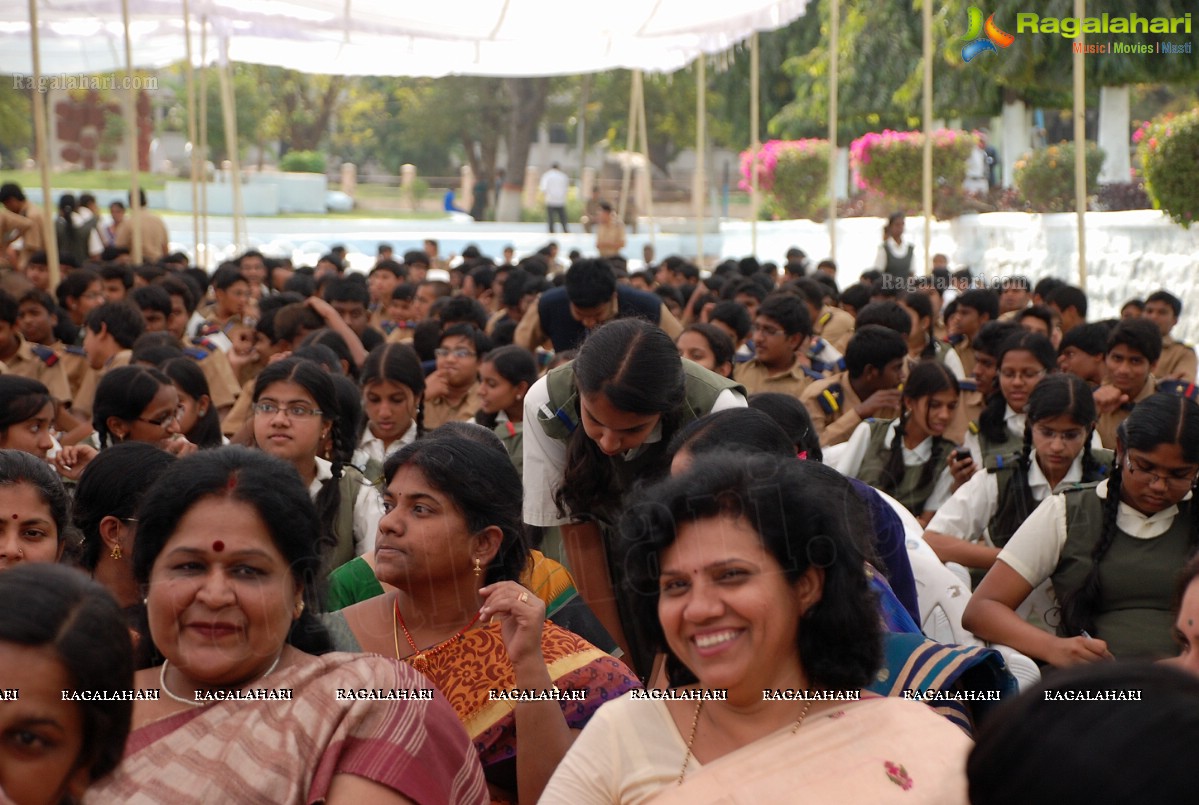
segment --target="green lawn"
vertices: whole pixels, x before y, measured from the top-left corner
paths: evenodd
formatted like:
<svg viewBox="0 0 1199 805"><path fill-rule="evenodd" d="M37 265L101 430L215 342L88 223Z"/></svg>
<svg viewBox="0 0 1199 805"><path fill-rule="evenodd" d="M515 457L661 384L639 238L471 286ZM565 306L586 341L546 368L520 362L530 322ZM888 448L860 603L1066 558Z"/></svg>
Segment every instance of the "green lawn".
<svg viewBox="0 0 1199 805"><path fill-rule="evenodd" d="M128 190L130 182L130 171L73 171L71 172L51 172L51 187L85 190ZM41 186L41 171L0 171L0 182L16 182L25 188ZM147 190L162 190L168 177L146 173L139 173L141 188Z"/></svg>

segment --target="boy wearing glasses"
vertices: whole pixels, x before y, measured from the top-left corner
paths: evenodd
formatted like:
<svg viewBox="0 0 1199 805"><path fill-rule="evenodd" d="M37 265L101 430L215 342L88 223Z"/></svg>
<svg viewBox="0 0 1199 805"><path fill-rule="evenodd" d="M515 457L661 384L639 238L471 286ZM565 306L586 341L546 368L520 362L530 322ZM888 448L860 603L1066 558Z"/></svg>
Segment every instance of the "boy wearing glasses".
<svg viewBox="0 0 1199 805"><path fill-rule="evenodd" d="M481 406L478 390L478 368L481 356L490 350L491 344L486 335L470 324L454 324L444 330L436 353L437 369L426 378L424 412L424 424L427 430L432 430L449 421L466 421L471 419Z"/></svg>
<svg viewBox="0 0 1199 805"><path fill-rule="evenodd" d="M1117 429L1137 404L1155 393L1156 382L1152 373L1162 353L1162 339L1158 326L1148 319L1133 319L1120 321L1109 336L1105 361L1109 381L1094 392L1095 404L1100 412L1096 427L1104 448L1115 450Z"/></svg>
<svg viewBox="0 0 1199 805"><path fill-rule="evenodd" d="M755 354L751 360L736 365L733 378L743 385L749 393L772 392L785 393L798 398L812 382L823 379L823 375L812 369L805 353L812 331L810 314L803 300L792 294L780 292L767 296L759 306L752 329Z"/></svg>

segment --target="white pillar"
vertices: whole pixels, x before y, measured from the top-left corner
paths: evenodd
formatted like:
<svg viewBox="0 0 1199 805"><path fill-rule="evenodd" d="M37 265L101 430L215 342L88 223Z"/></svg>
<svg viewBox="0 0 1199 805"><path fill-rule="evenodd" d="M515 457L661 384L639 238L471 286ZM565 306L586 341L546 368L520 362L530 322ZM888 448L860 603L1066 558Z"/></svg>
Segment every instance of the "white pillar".
<svg viewBox="0 0 1199 805"><path fill-rule="evenodd" d="M1098 180L1105 183L1121 182L1126 183L1130 181L1130 135L1129 86L1106 87L1100 87L1098 127L1098 145L1106 154Z"/></svg>
<svg viewBox="0 0 1199 805"><path fill-rule="evenodd" d="M1005 187L1013 187L1015 163L1025 154L1032 150L1030 111L1021 99L1004 104L1002 110L1002 140L1000 144L1000 157L1002 168L1001 184Z"/></svg>

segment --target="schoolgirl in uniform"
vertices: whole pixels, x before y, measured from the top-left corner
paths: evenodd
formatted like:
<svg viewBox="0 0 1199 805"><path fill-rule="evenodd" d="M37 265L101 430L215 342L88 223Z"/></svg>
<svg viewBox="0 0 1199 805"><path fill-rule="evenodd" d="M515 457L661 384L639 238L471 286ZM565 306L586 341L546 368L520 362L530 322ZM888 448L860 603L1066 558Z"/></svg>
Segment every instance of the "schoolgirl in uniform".
<svg viewBox="0 0 1199 805"><path fill-rule="evenodd" d="M535 359L529 351L517 345L509 345L487 352L479 366L479 393L481 407L475 418L476 423L492 429L503 443L518 473L523 472L523 434L524 396L538 377L538 367Z"/></svg>
<svg viewBox="0 0 1199 805"><path fill-rule="evenodd" d="M1089 386L1077 376L1056 373L1039 382L1028 399L1023 447L1018 460L974 474L936 513L923 536L943 562L953 562L978 571L976 581L994 564L997 555L1039 502L1065 485L1100 481L1107 473L1113 455L1108 451L1092 451L1090 443L1095 426L1096 410Z"/></svg>
<svg viewBox="0 0 1199 805"><path fill-rule="evenodd" d="M844 475L856 478L896 498L923 523L927 523L933 513L951 494L952 477L946 461L954 446L943 434L953 418L958 405L960 392L957 379L945 365L933 360L916 364L903 386L902 413L897 420L868 420L858 425L843 450L829 463Z"/></svg>
<svg viewBox="0 0 1199 805"><path fill-rule="evenodd" d="M989 397L985 408L976 423L970 423L965 443L977 468L984 469L990 466L1002 465L1015 459L1021 451L1026 425L1025 407L1030 395L1042 378L1056 370L1057 360L1056 351L1048 338L1031 332L1021 331L1009 336L1001 345L996 356L998 379L998 392Z"/></svg>
<svg viewBox="0 0 1199 805"><path fill-rule="evenodd" d="M361 383L365 423L350 461L371 483L378 483L382 476L382 467L386 458L423 434L423 399L425 380L419 357L409 344L394 342L375 347L368 355L361 369Z"/></svg>
<svg viewBox="0 0 1199 805"><path fill-rule="evenodd" d="M1119 430L1112 476L1096 485L1084 485L1044 499L1012 537L966 607L962 624L982 639L1010 646L1033 658L1061 667L1107 659L1159 659L1175 655L1173 609L1175 583L1199 541L1199 524L1193 497L1199 466L1199 405L1180 396L1160 392L1139 403ZM1027 623L1014 611L1044 579L1051 579L1061 612L1055 635Z"/></svg>

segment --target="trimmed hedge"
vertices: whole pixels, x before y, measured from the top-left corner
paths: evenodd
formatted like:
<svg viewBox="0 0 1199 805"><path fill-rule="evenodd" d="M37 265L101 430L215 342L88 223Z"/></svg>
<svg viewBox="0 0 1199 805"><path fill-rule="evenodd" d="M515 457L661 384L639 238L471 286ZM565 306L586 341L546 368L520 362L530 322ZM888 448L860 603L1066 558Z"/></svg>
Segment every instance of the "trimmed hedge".
<svg viewBox="0 0 1199 805"><path fill-rule="evenodd" d="M1137 142L1146 188L1155 208L1163 210L1176 222L1187 228L1199 217L1199 108L1175 117L1170 115L1145 124L1134 137Z"/></svg>
<svg viewBox="0 0 1199 805"><path fill-rule="evenodd" d="M1024 155L1015 165L1014 182L1019 194L1024 198L1032 212L1048 213L1075 211L1075 172L1074 168L1075 148L1073 142L1062 142ZM1088 195L1098 190L1097 179L1106 154L1095 144L1088 142L1086 146L1086 168Z"/></svg>

